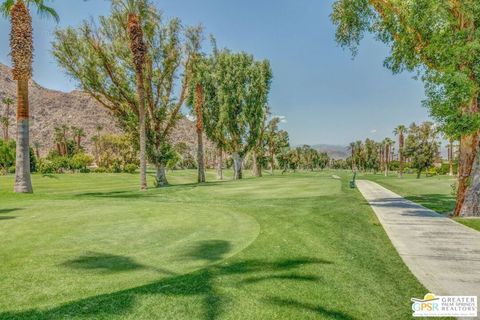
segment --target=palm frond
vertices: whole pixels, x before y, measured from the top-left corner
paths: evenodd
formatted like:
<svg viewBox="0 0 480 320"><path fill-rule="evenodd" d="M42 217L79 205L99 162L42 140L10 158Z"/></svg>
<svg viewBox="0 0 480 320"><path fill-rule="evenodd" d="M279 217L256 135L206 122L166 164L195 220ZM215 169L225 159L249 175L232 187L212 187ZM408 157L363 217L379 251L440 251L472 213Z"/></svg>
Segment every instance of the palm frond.
<svg viewBox="0 0 480 320"><path fill-rule="evenodd" d="M8 17L10 15L10 11L12 7L15 3L15 0L4 0L0 5L0 12L4 17Z"/></svg>
<svg viewBox="0 0 480 320"><path fill-rule="evenodd" d="M36 7L38 15L43 18L44 17L50 17L54 19L57 23L59 20L59 16L57 12L51 7L46 5L45 0L28 0L27 3L28 5L32 4Z"/></svg>

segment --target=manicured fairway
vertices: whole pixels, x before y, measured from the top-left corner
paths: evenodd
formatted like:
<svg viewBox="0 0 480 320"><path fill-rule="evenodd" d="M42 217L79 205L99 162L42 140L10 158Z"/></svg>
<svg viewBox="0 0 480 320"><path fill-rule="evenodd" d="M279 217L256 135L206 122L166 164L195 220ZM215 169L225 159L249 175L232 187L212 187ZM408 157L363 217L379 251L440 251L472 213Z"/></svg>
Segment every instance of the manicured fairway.
<svg viewBox="0 0 480 320"><path fill-rule="evenodd" d="M34 176L35 195L15 195L11 193L12 177L0 177L0 319L272 319L407 319L411 314L410 297L423 297L426 291L410 273L393 248L370 208L357 190L348 189L348 176L341 180L332 179L328 173L305 173L195 185L194 171L181 171L170 174L172 186L164 189L153 189L143 194L137 191L138 175L108 174Z"/></svg>
<svg viewBox="0 0 480 320"><path fill-rule="evenodd" d="M405 175L400 179L394 173L387 177L380 174L375 175L371 174L364 174L360 178L374 181L409 200L420 204L428 208L443 214L449 214L455 209L455 197L452 193L452 186L456 183L456 178L445 176L422 177L421 179L416 179L416 175L412 174ZM480 231L480 219L454 219L463 224Z"/></svg>

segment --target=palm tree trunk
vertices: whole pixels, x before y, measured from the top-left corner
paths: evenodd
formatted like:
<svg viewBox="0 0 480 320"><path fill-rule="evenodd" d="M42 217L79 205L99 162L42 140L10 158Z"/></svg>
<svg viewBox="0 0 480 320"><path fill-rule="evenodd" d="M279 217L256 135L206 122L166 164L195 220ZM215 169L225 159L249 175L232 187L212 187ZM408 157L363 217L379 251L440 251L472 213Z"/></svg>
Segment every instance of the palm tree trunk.
<svg viewBox="0 0 480 320"><path fill-rule="evenodd" d="M137 73L137 87L139 103L139 123L140 145L140 184L142 192L147 190L147 183L146 172L147 168L146 157L146 135L145 112L144 92L143 79L143 73Z"/></svg>
<svg viewBox="0 0 480 320"><path fill-rule="evenodd" d="M196 88L196 103L195 107L196 117L197 145L197 153L198 175L198 182L203 183L206 181L205 176L205 166L203 144L203 114L202 110L203 104L203 89L201 85L197 83Z"/></svg>
<svg viewBox="0 0 480 320"><path fill-rule="evenodd" d="M145 93L143 72L147 48L143 39L143 30L137 15L130 13L128 16L128 31L130 42L130 48L133 55L133 60L135 67L137 92L138 98L139 131L140 139L140 176L141 190L143 191L147 190L146 167L146 134L145 111L145 101L144 97Z"/></svg>
<svg viewBox="0 0 480 320"><path fill-rule="evenodd" d="M15 183L14 192L19 193L32 193L33 190L31 182L30 169L29 134L29 111L28 88L28 80L17 80L17 94L18 98L17 102L18 106L17 113L17 132L16 155Z"/></svg>
<svg viewBox="0 0 480 320"><path fill-rule="evenodd" d="M449 155L448 153L449 159L449 176L453 176L454 175L453 164L453 157L454 159L453 153L454 155L453 148L454 148L453 143L450 143L449 148Z"/></svg>
<svg viewBox="0 0 480 320"><path fill-rule="evenodd" d="M221 148L218 148L217 155L216 164L217 162L217 180L223 180L223 163L222 159L223 155L223 152Z"/></svg>
<svg viewBox="0 0 480 320"><path fill-rule="evenodd" d="M403 154L404 142L404 138L403 133L400 133L399 140L399 177L401 178L403 177L404 165L404 158Z"/></svg>

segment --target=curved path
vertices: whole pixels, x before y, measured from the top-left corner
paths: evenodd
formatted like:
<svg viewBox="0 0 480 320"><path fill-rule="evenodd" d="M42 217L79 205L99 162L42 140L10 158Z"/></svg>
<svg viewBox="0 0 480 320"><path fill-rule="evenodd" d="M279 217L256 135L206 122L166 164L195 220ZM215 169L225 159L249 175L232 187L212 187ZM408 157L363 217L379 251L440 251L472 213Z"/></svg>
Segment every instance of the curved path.
<svg viewBox="0 0 480 320"><path fill-rule="evenodd" d="M360 191L369 203L379 219L393 244L406 264L412 272L427 289L438 295L475 295L480 297L480 232L471 229L442 216L431 210L405 199L389 190L371 181L361 180L356 182Z"/></svg>

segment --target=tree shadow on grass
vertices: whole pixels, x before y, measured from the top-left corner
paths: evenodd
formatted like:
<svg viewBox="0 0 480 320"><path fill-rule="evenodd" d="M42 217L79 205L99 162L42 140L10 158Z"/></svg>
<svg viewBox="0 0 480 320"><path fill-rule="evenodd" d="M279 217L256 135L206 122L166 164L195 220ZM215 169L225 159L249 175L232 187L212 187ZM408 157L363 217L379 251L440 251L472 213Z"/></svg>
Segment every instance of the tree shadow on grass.
<svg viewBox="0 0 480 320"><path fill-rule="evenodd" d="M214 265L189 274L179 275L165 278L150 284L120 291L96 296L71 302L55 308L47 310L34 309L22 312L6 312L0 313L0 319L63 319L71 317L88 318L110 318L116 315L125 315L134 309L136 299L144 295L150 296L157 295L158 301L162 301L162 297L199 297L202 302L202 319L215 320L224 312L224 304L232 299L216 287L217 279L221 277L239 275L251 275L262 274L262 281L285 279L289 281L316 281L316 277L303 276L297 279L295 277L282 275L282 272L291 271L309 265L331 264L331 262L319 259L300 257L295 259L284 259L275 261L257 260L259 259L245 260L224 265ZM309 305L300 303L285 305L290 308L309 307ZM345 315L326 310L323 315L342 315L344 319L350 319ZM323 308L316 306L315 310L321 314ZM158 314L162 315L162 310L158 309ZM177 318L183 318L180 313ZM163 307L169 308L167 304ZM264 276L265 272L269 275Z"/></svg>
<svg viewBox="0 0 480 320"><path fill-rule="evenodd" d="M85 255L79 257L65 262L62 265L66 267L77 269L92 270L108 273L120 272L129 271L140 269L145 269L145 266L136 262L131 258L122 256L108 254L104 254L95 252L90 252Z"/></svg>
<svg viewBox="0 0 480 320"><path fill-rule="evenodd" d="M0 216L0 221L3 220L12 220L18 218L14 216Z"/></svg>
<svg viewBox="0 0 480 320"><path fill-rule="evenodd" d="M315 305L313 304L300 302L292 299L283 299L276 297L272 297L264 300L271 304L291 309L299 309L303 311L308 311L313 312L323 317L333 318L334 319L353 320L354 318L342 312L327 309L321 306Z"/></svg>
<svg viewBox="0 0 480 320"><path fill-rule="evenodd" d="M0 209L0 214L9 213L17 211L23 210L23 208L8 208L6 209Z"/></svg>
<svg viewBox="0 0 480 320"><path fill-rule="evenodd" d="M409 196L405 198L409 200L422 205L430 209L440 213L449 213L453 211L455 207L455 203L456 199L452 196L443 194L423 194L425 195L413 196Z"/></svg>
<svg viewBox="0 0 480 320"><path fill-rule="evenodd" d="M205 260L210 262L214 262L223 259L226 254L231 251L231 246L230 242L223 240L206 240L197 242L191 247L188 250L183 257L184 260Z"/></svg>
<svg viewBox="0 0 480 320"><path fill-rule="evenodd" d="M142 192L138 191L139 192L133 191L113 191L109 192L93 192L79 193L74 195L77 197L85 197L102 198L125 199L139 199L143 198L144 199L146 198L155 196L155 194Z"/></svg>

